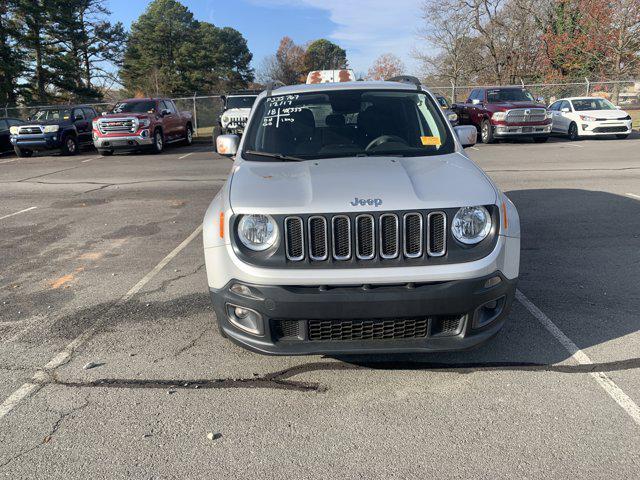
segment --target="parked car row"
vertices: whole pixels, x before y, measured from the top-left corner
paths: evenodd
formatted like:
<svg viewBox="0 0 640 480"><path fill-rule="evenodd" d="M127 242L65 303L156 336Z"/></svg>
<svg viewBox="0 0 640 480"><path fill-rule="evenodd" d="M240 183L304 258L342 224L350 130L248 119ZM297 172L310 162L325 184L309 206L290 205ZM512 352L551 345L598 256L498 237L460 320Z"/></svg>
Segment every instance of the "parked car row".
<svg viewBox="0 0 640 480"><path fill-rule="evenodd" d="M559 99L547 108L542 103L542 98L535 99L526 89L518 87L487 87L472 90L466 102L452 105L452 109L456 114L460 125L475 125L482 143L492 143L498 139L513 138L531 138L538 143L546 142L552 134L565 135L572 140L587 136L614 135L618 138L625 138L632 132L632 120L629 114L605 99L598 97L576 97Z"/></svg>
<svg viewBox="0 0 640 480"><path fill-rule="evenodd" d="M137 150L145 148L159 154L167 143L182 142L188 145L193 141L193 124L190 112L179 112L172 100L163 98L137 98L119 101L111 111L98 115L93 107L82 105L72 105L44 108L39 110L25 122L14 119L0 119L0 133L5 121L10 130L9 143L19 157L29 157L36 151L59 151L65 155L74 155L84 146L94 146L101 155L111 155L117 150ZM9 146L2 144L4 138L0 135L0 148L10 150Z"/></svg>

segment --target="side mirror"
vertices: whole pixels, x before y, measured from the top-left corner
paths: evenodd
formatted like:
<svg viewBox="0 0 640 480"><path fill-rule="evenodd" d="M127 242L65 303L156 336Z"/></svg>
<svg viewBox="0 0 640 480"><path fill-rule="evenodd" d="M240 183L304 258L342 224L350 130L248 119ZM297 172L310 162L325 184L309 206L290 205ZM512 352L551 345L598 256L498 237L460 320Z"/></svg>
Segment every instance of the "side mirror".
<svg viewBox="0 0 640 480"><path fill-rule="evenodd" d="M474 105L477 105L481 103L479 99L472 99L471 103Z"/></svg>
<svg viewBox="0 0 640 480"><path fill-rule="evenodd" d="M216 139L216 149L218 154L230 157L237 155L239 145L240 137L237 135L219 135Z"/></svg>
<svg viewBox="0 0 640 480"><path fill-rule="evenodd" d="M456 103L452 104L451 107L452 109L456 109L458 108L458 104Z"/></svg>
<svg viewBox="0 0 640 480"><path fill-rule="evenodd" d="M569 113L570 112L570 108L566 107L563 107L561 110L561 112L565 113Z"/></svg>
<svg viewBox="0 0 640 480"><path fill-rule="evenodd" d="M74 117L74 121L77 121L84 120L84 116L82 115L78 115Z"/></svg>
<svg viewBox="0 0 640 480"><path fill-rule="evenodd" d="M464 148L470 147L476 144L477 140L477 130L475 126L466 125L462 126L457 126L453 128L461 144Z"/></svg>
<svg viewBox="0 0 640 480"><path fill-rule="evenodd" d="M161 116L163 116L163 117L172 113L167 109L163 109L161 112Z"/></svg>

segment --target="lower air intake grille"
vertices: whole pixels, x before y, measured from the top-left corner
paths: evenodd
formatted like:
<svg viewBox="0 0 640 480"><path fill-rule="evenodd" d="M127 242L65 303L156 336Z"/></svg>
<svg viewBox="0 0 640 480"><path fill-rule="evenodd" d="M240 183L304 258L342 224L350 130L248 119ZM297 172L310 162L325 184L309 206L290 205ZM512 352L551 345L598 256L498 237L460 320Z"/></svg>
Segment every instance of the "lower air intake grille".
<svg viewBox="0 0 640 480"><path fill-rule="evenodd" d="M450 336L457 335L459 332L461 327L462 319L460 316L441 316L439 317L435 317L433 320L431 335L434 336Z"/></svg>
<svg viewBox="0 0 640 480"><path fill-rule="evenodd" d="M281 339L292 338L290 339L298 338L299 334L299 320L272 320L272 332L275 338Z"/></svg>
<svg viewBox="0 0 640 480"><path fill-rule="evenodd" d="M427 336L428 326L428 318L415 318L411 319L359 320L308 320L308 333L310 341L365 340L402 339L413 338L423 338Z"/></svg>

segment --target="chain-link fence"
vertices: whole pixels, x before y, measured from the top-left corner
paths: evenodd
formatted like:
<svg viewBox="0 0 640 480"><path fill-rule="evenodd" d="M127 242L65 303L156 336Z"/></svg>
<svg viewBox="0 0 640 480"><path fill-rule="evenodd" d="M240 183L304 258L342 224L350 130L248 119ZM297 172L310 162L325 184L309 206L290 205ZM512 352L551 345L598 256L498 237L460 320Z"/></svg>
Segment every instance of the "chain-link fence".
<svg viewBox="0 0 640 480"><path fill-rule="evenodd" d="M536 97L542 99L543 103L550 104L559 98L581 96L601 96L622 108L633 109L640 109L640 80L591 82L588 78L581 82L521 84L522 87L527 89ZM428 86L432 91L444 96L453 103L465 101L473 89L483 87L483 85L457 86L452 84L448 86Z"/></svg>
<svg viewBox="0 0 640 480"><path fill-rule="evenodd" d="M562 97L591 95L604 97L625 110L640 110L640 80L591 82L586 78L583 82L557 83L522 84L522 87L527 88L535 97L539 97L547 105ZM210 136L214 126L218 125L218 119L222 111L223 103L220 95L196 95L188 97L173 98L178 110L190 112L193 116L195 135L200 136ZM483 85L469 86L438 86L428 85L432 91L445 97L453 103L465 101L473 89ZM0 107L0 116L12 117L26 119L32 115L40 108L46 108L54 105L41 105L39 106ZM97 103L91 104L99 114L113 107L113 103ZM636 116L640 117L640 111Z"/></svg>

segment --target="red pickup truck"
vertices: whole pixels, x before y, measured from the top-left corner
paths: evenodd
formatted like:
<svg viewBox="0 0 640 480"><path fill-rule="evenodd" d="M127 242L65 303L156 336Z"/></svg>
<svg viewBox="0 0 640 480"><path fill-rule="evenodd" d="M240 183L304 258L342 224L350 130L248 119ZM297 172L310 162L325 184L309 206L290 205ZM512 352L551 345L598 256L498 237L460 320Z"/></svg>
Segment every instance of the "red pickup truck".
<svg viewBox="0 0 640 480"><path fill-rule="evenodd" d="M536 101L530 92L520 87L485 87L473 89L465 104L455 104L451 107L457 115L460 125L474 125L478 130L482 143L491 143L500 138L531 138L538 143L546 142L551 134L552 117L543 104Z"/></svg>
<svg viewBox="0 0 640 480"><path fill-rule="evenodd" d="M116 150L136 150L144 147L149 148L156 153L161 153L166 143L181 142L190 145L193 139L193 126L191 112L179 112L172 100L163 98L137 98L123 100L115 105L112 111L94 119L92 123L92 132L94 145L101 155L111 155Z"/></svg>

